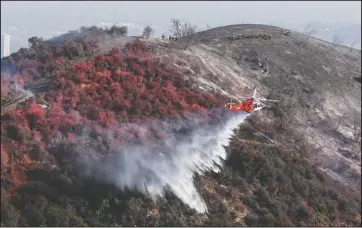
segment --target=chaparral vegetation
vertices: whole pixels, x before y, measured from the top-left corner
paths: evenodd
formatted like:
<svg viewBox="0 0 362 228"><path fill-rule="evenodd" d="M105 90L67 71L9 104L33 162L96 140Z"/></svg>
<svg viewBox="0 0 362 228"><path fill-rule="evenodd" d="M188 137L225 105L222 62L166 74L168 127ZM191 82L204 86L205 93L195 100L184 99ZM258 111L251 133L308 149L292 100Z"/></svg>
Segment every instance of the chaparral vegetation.
<svg viewBox="0 0 362 228"><path fill-rule="evenodd" d="M115 26L109 29L83 27L78 31L73 31L50 40L35 37L29 38L29 48L23 48L7 57L1 59L1 101L2 105L1 128L1 226L8 226L228 226L237 225L262 226L359 226L361 222L361 195L332 180L323 173L311 165L296 152L283 147L264 147L260 145L250 145L237 139L253 139L255 128L241 125L227 149L229 156L221 173L209 173L205 176L196 176L195 181L209 208L209 214L197 214L171 193L156 202L133 190L120 190L112 186L82 179L66 166L69 153L86 126L94 140L100 138L105 130L110 131L121 146L132 140L141 140L138 129L124 129L122 124L151 122L155 120L176 121L189 118L192 113L197 113L205 123L223 118L221 114L209 111L223 106L230 99L221 93L201 91L193 79L185 77L170 64L163 63L154 54L151 46L139 39L131 40L104 52L99 46L110 38L123 38L127 33L127 28ZM167 135L155 125L147 134L148 145L152 146L154 141L161 142ZM256 126L260 131L278 133L280 121ZM34 94L20 103L15 99L26 89ZM98 144L99 154L107 153L107 139ZM254 117L248 123L253 123Z"/></svg>

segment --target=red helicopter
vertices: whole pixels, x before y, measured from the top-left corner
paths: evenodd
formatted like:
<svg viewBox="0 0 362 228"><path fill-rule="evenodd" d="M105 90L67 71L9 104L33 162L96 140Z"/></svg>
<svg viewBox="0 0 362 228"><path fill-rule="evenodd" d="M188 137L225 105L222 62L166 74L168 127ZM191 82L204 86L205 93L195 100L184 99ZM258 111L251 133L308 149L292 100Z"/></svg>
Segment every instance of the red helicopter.
<svg viewBox="0 0 362 228"><path fill-rule="evenodd" d="M239 104L233 103L227 103L225 106L227 109L233 112L235 112L239 110L249 113L260 110L265 107L268 106L260 101L273 102L278 102L278 100L270 100L263 98L256 98L256 88L252 97L247 97L247 99L243 101L241 101L237 99L235 99L239 101Z"/></svg>

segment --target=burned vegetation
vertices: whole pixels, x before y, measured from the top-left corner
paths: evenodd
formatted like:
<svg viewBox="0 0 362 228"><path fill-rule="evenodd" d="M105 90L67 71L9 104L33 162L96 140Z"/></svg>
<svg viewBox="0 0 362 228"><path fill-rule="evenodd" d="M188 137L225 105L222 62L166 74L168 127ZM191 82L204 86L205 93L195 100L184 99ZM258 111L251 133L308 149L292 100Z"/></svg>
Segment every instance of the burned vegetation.
<svg viewBox="0 0 362 228"><path fill-rule="evenodd" d="M221 118L208 110L221 107L228 101L228 97L220 94L201 91L193 78L186 78L170 65L157 59L150 46L138 39L101 54L99 46L106 38L124 36L128 30L123 27L113 27L107 30L94 27L78 30L49 41L38 38L29 39L30 48L23 49L1 60L1 108L1 226L241 226L359 226L361 222L361 195L333 180L303 158L312 148L300 146L296 149L277 144L268 146L273 139L264 142L258 131L270 136L285 133L281 118L273 122L258 120L254 117L235 131L227 150L229 155L221 172L195 176L195 182L208 207L208 214L197 214L173 194L168 193L156 203L139 192L128 189L121 191L113 186L82 179L68 166L69 154L78 142L76 138L86 125L93 141L85 146L97 146L100 151L107 151L107 143L101 132L111 127L116 138L121 144L139 138L138 129L122 129L122 123L141 123L156 119L186 119L191 112L201 114L207 121L210 117ZM266 66L258 56L244 59L259 68ZM165 132L156 129L148 135L160 141L166 137ZM28 92L34 95L20 100ZM282 107L277 108L271 112L279 113ZM253 141L262 143L249 143Z"/></svg>

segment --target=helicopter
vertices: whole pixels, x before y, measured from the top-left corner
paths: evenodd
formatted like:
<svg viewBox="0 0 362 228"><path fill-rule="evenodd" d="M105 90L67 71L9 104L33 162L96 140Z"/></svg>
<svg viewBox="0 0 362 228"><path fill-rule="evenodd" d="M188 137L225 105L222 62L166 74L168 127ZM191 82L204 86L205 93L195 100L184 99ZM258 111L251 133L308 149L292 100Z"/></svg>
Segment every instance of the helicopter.
<svg viewBox="0 0 362 228"><path fill-rule="evenodd" d="M240 103L238 104L232 102L226 104L225 107L232 112L235 112L239 110L242 111L246 111L244 112L250 113L261 110L263 108L267 106L264 102L280 102L277 100L270 100L263 98L257 98L256 95L257 90L255 89L253 94L252 97L246 97L242 98L241 96L241 99L246 99L242 101L238 100L240 99L235 99Z"/></svg>

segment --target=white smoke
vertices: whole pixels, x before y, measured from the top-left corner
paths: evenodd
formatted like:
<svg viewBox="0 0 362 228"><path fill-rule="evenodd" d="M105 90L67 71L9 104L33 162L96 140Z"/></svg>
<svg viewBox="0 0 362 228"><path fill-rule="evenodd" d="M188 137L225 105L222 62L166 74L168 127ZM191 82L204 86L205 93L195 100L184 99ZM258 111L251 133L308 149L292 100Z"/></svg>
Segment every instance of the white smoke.
<svg viewBox="0 0 362 228"><path fill-rule="evenodd" d="M163 197L166 190L170 190L172 192L186 204L200 213L208 212L206 204L194 185L194 173L202 174L208 171L219 172L227 153L223 147L229 145L229 140L238 124L242 123L248 114L240 112L240 113L227 117L224 121L213 124L201 125L202 119L195 117L185 122L176 121L167 123L157 122L158 127L167 132L167 139L163 141L165 146L156 149L138 142L134 145L123 147L112 141L110 147L111 153L105 157L101 158L95 150L87 148L86 150L79 145L77 149L78 155L76 160L78 167L86 177L93 177L100 181L111 183L122 189L127 188L132 189L136 189L153 198ZM191 129L190 134L177 134L171 130L185 128ZM151 125L144 125L138 127L147 131ZM84 139L89 136L83 136Z"/></svg>
<svg viewBox="0 0 362 228"><path fill-rule="evenodd" d="M15 90L17 93L21 93L22 94L27 98L33 97L34 95L31 91L27 90L26 90L16 83L10 83L8 87L11 89Z"/></svg>

